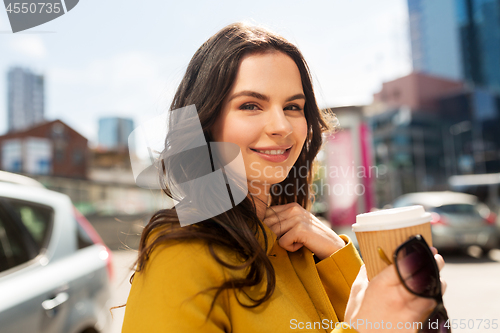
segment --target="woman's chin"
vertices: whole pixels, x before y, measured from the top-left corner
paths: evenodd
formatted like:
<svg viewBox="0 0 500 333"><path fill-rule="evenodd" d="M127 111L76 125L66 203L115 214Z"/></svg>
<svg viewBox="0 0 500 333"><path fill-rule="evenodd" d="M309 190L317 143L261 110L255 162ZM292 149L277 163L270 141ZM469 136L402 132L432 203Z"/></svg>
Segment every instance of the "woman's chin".
<svg viewBox="0 0 500 333"><path fill-rule="evenodd" d="M249 181L249 185L251 186L260 187L270 187L273 185L278 184L285 180L286 178L287 177L280 178L282 177L278 178L264 178L266 179L260 178L256 178L252 179L252 177Z"/></svg>

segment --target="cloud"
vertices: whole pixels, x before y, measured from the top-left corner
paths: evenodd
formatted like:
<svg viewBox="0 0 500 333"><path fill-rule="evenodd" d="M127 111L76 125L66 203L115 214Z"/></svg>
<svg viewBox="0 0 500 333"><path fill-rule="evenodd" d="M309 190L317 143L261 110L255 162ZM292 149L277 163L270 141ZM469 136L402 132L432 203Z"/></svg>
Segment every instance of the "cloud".
<svg viewBox="0 0 500 333"><path fill-rule="evenodd" d="M23 55L28 56L34 58L43 58L47 55L47 51L43 41L41 37L36 35L26 35L20 34L10 42L10 48L14 51Z"/></svg>

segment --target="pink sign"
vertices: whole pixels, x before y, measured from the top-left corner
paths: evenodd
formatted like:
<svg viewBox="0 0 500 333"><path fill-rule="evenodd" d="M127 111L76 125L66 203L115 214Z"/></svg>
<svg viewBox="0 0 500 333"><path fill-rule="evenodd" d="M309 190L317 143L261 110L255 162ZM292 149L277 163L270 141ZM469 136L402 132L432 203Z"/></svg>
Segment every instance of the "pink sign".
<svg viewBox="0 0 500 333"><path fill-rule="evenodd" d="M332 226L343 226L355 224L355 218L357 210L357 201L360 194L362 195L363 188L359 186L359 180L357 176L357 169L354 160L354 149L352 139L352 134L349 129L345 129L329 138L327 145L327 156L326 177L328 181L328 185L324 191L328 191L330 219Z"/></svg>

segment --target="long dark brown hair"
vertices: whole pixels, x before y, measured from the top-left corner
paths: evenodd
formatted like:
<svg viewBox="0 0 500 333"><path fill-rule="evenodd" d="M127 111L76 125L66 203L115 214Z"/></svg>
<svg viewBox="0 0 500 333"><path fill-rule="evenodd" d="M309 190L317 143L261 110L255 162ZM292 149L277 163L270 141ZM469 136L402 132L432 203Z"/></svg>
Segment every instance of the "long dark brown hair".
<svg viewBox="0 0 500 333"><path fill-rule="evenodd" d="M227 26L208 39L195 53L177 90L170 107L171 111L195 104L206 142L214 142L212 128L221 113L222 105L234 82L242 57L246 55L271 51L281 52L292 58L299 70L306 100L304 110L308 128L308 134L300 155L286 179L278 185L288 189L278 195L271 191L271 205L280 205L296 202L306 209L310 209L311 201L310 185L312 181L313 173L312 167L314 159L322 145L322 132L333 130L327 114L322 114L316 102L309 69L300 51L292 44L282 37L263 28L242 23L236 23ZM247 269L245 277L232 279L212 288L217 290L208 314L212 311L216 299L223 291L231 288L239 290L249 298L251 304L245 304L238 300L241 305L247 307L257 307L270 298L275 288L276 281L274 269L266 253L269 246L263 225L257 216L254 197L250 195L232 209L217 216L204 221L181 228L175 208L160 210L154 214L142 233L135 273L131 278L131 284L135 274L144 270L153 249L157 246L173 240L203 240L207 245L211 254L219 264L229 269L238 270ZM226 262L217 255L214 247L222 247L234 252L241 261L240 265ZM259 285L265 277L267 284L265 293L257 298L251 298L243 288ZM181 143L189 139L189 133L174 133ZM159 174L163 186L168 169ZM164 186L164 192L171 197L173 196L168 186ZM264 235L264 249L259 241L260 235ZM167 139L166 146L171 146L172 142ZM154 231L155 237L150 237Z"/></svg>

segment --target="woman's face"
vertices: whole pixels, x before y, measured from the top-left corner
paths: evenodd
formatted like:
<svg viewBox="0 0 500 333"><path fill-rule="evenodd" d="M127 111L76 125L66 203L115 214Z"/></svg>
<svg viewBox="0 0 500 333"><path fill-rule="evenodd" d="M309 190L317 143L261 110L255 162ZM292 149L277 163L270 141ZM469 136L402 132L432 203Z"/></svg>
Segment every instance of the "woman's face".
<svg viewBox="0 0 500 333"><path fill-rule="evenodd" d="M231 142L237 144L241 151L245 166L246 174L251 187L274 184L283 181L299 156L307 136L307 124L304 112L305 97L303 92L300 72L294 61L288 56L279 51L247 55L242 58L235 81L229 94L222 106L221 115L214 125L213 134L215 141L222 142Z"/></svg>

